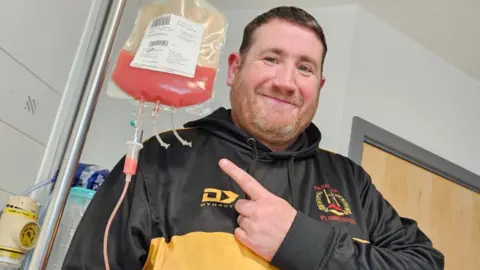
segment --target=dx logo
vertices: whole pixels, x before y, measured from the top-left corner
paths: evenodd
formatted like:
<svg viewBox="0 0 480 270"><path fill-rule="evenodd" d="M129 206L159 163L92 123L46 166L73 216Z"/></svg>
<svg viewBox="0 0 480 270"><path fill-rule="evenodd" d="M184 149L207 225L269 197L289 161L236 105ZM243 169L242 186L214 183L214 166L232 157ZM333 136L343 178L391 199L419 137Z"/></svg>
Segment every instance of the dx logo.
<svg viewBox="0 0 480 270"><path fill-rule="evenodd" d="M212 188L206 188L205 187L204 192L202 197L201 206L220 206L217 204L221 204L221 206L227 205L231 205L238 197L239 196L235 193L231 191Z"/></svg>

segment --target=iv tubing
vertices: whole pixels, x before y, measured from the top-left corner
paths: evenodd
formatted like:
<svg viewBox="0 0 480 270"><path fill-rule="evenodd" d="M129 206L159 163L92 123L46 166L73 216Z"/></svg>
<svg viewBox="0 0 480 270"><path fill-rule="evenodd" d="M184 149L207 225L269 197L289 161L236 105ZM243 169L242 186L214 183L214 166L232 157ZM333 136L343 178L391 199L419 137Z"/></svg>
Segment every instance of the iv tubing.
<svg viewBox="0 0 480 270"><path fill-rule="evenodd" d="M46 180L42 182L41 182L30 187L23 192L22 191L21 196L27 196L34 191L38 189L51 183L53 182L50 180ZM0 214L4 213L3 212L3 208L0 208Z"/></svg>
<svg viewBox="0 0 480 270"><path fill-rule="evenodd" d="M45 181L38 183L30 187L21 194L22 196L26 196L33 192L34 191L38 189L51 183L53 182L50 180L45 180Z"/></svg>
<svg viewBox="0 0 480 270"><path fill-rule="evenodd" d="M175 117L176 109L174 108L173 107L172 118L171 117L172 122L173 132L176 137L182 144L182 145L192 147L192 142L189 142L181 138L179 134L177 132L175 126Z"/></svg>
<svg viewBox="0 0 480 270"><path fill-rule="evenodd" d="M124 168L124 172L126 176L124 188L121 195L110 216L105 229L104 235L103 248L104 262L106 270L110 270L108 254L108 238L111 225L116 214L126 195L132 176L136 174L138 163L138 153L143 147L142 143L143 131L141 128L141 119L143 115L144 101L140 101L140 102L137 114L137 118L135 122L135 133L133 141L127 142L128 148L127 153L125 157Z"/></svg>
<svg viewBox="0 0 480 270"><path fill-rule="evenodd" d="M166 143L160 138L159 133L160 133L157 129L157 121L160 104L161 103L157 102L154 109L152 119L154 132L157 140L160 144L160 145L166 149L171 145Z"/></svg>
<svg viewBox="0 0 480 270"><path fill-rule="evenodd" d="M105 268L106 270L110 270L110 268L108 258L108 236L110 227L114 217L116 214L125 196L128 189L129 184L131 180L131 175L127 175L125 180L126 182L122 193L119 200L116 205L108 221L104 235L104 239L103 248L104 258Z"/></svg>

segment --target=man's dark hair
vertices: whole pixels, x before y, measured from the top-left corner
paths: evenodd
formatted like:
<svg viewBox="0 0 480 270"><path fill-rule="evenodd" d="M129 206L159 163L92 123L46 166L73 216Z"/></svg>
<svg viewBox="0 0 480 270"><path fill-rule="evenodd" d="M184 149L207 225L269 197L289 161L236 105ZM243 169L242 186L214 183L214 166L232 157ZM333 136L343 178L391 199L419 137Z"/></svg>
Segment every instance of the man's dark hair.
<svg viewBox="0 0 480 270"><path fill-rule="evenodd" d="M285 20L294 24L304 27L313 31L321 42L324 48L322 66L325 59L327 48L326 39L322 28L315 18L303 9L291 6L280 6L272 9L256 17L246 26L244 30L242 42L239 50L241 55L245 55L251 47L253 34L258 28L274 19Z"/></svg>

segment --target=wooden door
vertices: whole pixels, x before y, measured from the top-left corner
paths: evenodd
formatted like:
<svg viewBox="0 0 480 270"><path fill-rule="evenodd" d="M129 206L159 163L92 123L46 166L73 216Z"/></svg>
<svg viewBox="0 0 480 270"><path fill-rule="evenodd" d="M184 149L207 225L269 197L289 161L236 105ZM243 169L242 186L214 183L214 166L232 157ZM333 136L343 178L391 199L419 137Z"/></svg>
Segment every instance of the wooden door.
<svg viewBox="0 0 480 270"><path fill-rule="evenodd" d="M480 270L480 194L474 192L440 176L364 142L362 157L362 165L371 176L374 184L383 195L402 216L414 219L418 222L421 230L432 240L434 247L441 251L445 256L445 270Z"/></svg>

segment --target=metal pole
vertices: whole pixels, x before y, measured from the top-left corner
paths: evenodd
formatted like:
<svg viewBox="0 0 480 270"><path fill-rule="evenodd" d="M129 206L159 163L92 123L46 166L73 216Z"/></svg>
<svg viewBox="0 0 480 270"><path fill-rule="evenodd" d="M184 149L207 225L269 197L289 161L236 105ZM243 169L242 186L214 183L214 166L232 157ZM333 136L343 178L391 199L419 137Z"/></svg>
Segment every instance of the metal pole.
<svg viewBox="0 0 480 270"><path fill-rule="evenodd" d="M73 133L73 139L70 143L69 150L62 160L59 176L52 195L52 200L48 207L39 238L31 259L28 269L31 270L45 269L47 264L50 253L63 212L70 189L72 180L83 148L86 137L93 115L98 98L101 91L110 55L125 6L127 0L118 0L113 14L110 21L102 46L97 52L98 64L93 72L89 76L89 83L84 86L91 85L85 100L85 105L83 111L79 112L78 123L76 133ZM111 0L109 0L110 6L108 10L112 11Z"/></svg>
<svg viewBox="0 0 480 270"><path fill-rule="evenodd" d="M88 15L86 22L69 75L57 112L49 139L35 183L39 183L47 179L51 179L55 171L59 169L60 163L65 155L67 148L68 139L71 135L74 127L75 118L78 111L81 106L81 100L84 93L84 85L94 61L98 43L101 39L101 37L104 26L103 22L107 15L110 4L102 0L93 0ZM34 191L31 195L33 199L42 200L42 206L46 206L48 199L45 195L47 188ZM26 270L30 263L33 251L27 253L22 266L22 270ZM76 103L76 107L71 105ZM38 221L42 223L43 219Z"/></svg>
<svg viewBox="0 0 480 270"><path fill-rule="evenodd" d="M84 83L90 71L89 68L94 61L97 44L101 37L104 25L102 23L104 18L107 14L108 4L103 0L93 0L90 9L75 57L58 108L50 136L46 147L35 183L39 183L48 179L51 179L60 166L60 162L64 155L67 148L68 138L72 132L76 115L80 107L83 93ZM46 189L39 189L32 192L31 197L37 200L42 200ZM73 107L72 104L78 104Z"/></svg>

